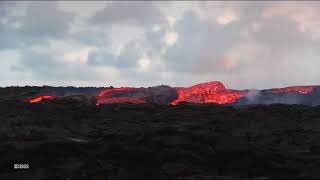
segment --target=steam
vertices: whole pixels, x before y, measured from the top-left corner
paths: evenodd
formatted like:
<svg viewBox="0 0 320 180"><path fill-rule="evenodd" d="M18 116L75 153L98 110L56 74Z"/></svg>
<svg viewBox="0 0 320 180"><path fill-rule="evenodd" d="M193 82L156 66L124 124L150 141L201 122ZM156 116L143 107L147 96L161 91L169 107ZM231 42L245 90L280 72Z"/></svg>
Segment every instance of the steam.
<svg viewBox="0 0 320 180"><path fill-rule="evenodd" d="M256 101L256 100L260 95L260 91L255 89L253 90L249 90L248 94L247 92L246 98L250 101L248 102L252 102Z"/></svg>
<svg viewBox="0 0 320 180"><path fill-rule="evenodd" d="M260 104L291 104L289 105L298 104L309 104L309 101L313 101L307 97L309 95L297 92L293 92L275 93L271 90L249 90L246 96L241 99L236 103L241 105Z"/></svg>

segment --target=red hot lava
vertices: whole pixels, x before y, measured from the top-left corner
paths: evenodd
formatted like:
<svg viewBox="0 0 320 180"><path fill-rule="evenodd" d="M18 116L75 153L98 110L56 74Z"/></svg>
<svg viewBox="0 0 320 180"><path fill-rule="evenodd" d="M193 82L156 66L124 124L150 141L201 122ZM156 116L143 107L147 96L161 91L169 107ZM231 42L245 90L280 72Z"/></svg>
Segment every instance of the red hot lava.
<svg viewBox="0 0 320 180"><path fill-rule="evenodd" d="M215 82L211 82L199 84L192 86L188 88L176 88L178 95L178 99L177 99L169 104L173 105L177 105L177 104L182 101L196 103L208 103L225 104L229 104L234 102L241 97L245 96L247 93L246 91L230 90L226 89L224 85L220 82L214 81Z"/></svg>
<svg viewBox="0 0 320 180"><path fill-rule="evenodd" d="M317 86L294 86L290 87L282 88L272 89L272 93L282 93L297 92L303 94L307 94L314 90Z"/></svg>
<svg viewBox="0 0 320 180"><path fill-rule="evenodd" d="M124 87L122 88L112 88L101 91L97 96L97 98L100 98L104 96L109 96L113 95L114 92L123 92L136 90L138 88Z"/></svg>
<svg viewBox="0 0 320 180"><path fill-rule="evenodd" d="M42 95L44 96L37 96L37 97L26 100L27 102L32 103L36 103L42 101L43 99L50 100L55 99L58 97L56 96Z"/></svg>
<svg viewBox="0 0 320 180"><path fill-rule="evenodd" d="M107 89L100 92L96 97L96 105L104 104L117 103L123 103L127 102L137 104L147 103L144 100L136 98L128 97L113 97L114 94L118 92L127 92L136 90L139 88L134 88L124 87L122 88L117 88Z"/></svg>
<svg viewBox="0 0 320 180"><path fill-rule="evenodd" d="M104 104L121 103L126 103L141 104L146 103L146 101L138 99L138 98L121 97L115 97L111 98L107 98L97 99L97 101L96 105L99 106L100 104Z"/></svg>

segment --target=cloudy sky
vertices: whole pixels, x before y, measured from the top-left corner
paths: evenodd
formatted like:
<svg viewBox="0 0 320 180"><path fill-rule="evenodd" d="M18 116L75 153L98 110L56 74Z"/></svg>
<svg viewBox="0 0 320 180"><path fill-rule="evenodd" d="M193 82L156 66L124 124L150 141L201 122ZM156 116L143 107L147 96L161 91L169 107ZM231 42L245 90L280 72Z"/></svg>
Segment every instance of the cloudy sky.
<svg viewBox="0 0 320 180"><path fill-rule="evenodd" d="M164 84L174 86L185 86L208 81L221 81L229 88L241 89L281 87L283 86L320 84L320 2L292 2L288 1L276 2L248 2L240 1L230 2L206 1L151 2L143 1L139 2L109 1L86 2L62 1L29 2L23 1L0 1L0 86L48 85L57 86L131 86L138 87Z"/></svg>

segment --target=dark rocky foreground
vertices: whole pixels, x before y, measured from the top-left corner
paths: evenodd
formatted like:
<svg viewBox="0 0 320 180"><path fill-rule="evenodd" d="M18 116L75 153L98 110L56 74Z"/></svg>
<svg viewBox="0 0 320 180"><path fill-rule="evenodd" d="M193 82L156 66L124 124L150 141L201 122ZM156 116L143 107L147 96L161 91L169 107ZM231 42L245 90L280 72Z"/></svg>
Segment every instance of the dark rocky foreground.
<svg viewBox="0 0 320 180"><path fill-rule="evenodd" d="M320 179L320 107L310 107L299 105L241 106L237 107L223 106L182 104L178 106L138 105L123 104L96 106L65 99L48 101L32 104L16 101L6 101L0 103L1 112L0 117L0 179L9 180L13 179L34 180L42 179L69 180L129 180L133 179L164 180L175 179L179 180L254 179ZM23 170L14 170L14 163L29 163L29 169Z"/></svg>

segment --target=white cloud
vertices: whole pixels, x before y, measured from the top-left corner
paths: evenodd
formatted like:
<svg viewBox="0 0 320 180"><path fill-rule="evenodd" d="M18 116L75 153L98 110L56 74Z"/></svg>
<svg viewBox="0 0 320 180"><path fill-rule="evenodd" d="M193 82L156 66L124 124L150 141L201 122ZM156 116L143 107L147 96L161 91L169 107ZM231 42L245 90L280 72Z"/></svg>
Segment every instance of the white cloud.
<svg viewBox="0 0 320 180"><path fill-rule="evenodd" d="M87 62L89 53L96 51L97 51L97 48L89 47L85 47L87 48L80 49L79 51L67 52L63 55L64 59L71 62L78 62L85 63Z"/></svg>
<svg viewBox="0 0 320 180"><path fill-rule="evenodd" d="M169 24L170 27L173 27L175 24L177 20L175 17L171 16L167 16L167 20Z"/></svg>
<svg viewBox="0 0 320 180"><path fill-rule="evenodd" d="M167 45L165 46L171 46L175 44L177 42L178 38L179 37L177 32L167 32L163 38L163 42Z"/></svg>
<svg viewBox="0 0 320 180"><path fill-rule="evenodd" d="M145 52L142 57L137 61L138 63L139 68L143 70L147 70L150 66L151 61L146 54Z"/></svg>
<svg viewBox="0 0 320 180"><path fill-rule="evenodd" d="M224 14L218 16L216 19L216 20L219 24L224 25L231 23L237 20L238 20L238 18L234 12L230 10L227 11L223 13Z"/></svg>
<svg viewBox="0 0 320 180"><path fill-rule="evenodd" d="M161 26L156 24L156 25L153 26L152 29L153 32L159 32L161 30Z"/></svg>

